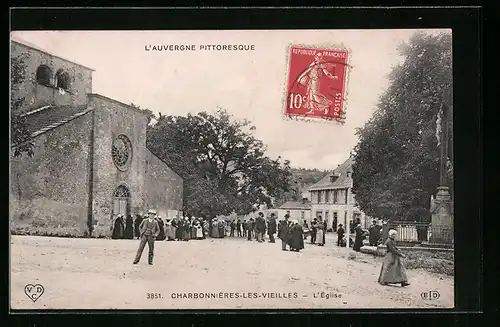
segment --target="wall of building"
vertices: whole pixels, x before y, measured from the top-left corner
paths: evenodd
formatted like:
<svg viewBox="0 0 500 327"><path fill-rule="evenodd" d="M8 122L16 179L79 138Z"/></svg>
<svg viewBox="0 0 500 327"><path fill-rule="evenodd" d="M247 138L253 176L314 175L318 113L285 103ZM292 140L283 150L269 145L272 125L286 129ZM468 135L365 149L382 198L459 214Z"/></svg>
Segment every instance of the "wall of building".
<svg viewBox="0 0 500 327"><path fill-rule="evenodd" d="M24 97L24 100L18 112L24 112L47 105L80 105L86 103L86 94L92 92L92 70L66 60L56 57L52 55L16 42L11 42L11 58L23 56L25 58L26 72L24 80L16 91L16 97ZM67 92L61 93L57 88L38 84L36 78L37 69L41 64L46 65L51 69L52 78L60 68L69 74L71 81L71 93Z"/></svg>
<svg viewBox="0 0 500 327"><path fill-rule="evenodd" d="M319 213L324 220L326 216L328 221L328 228L332 228L333 220L334 222L335 213L337 213L337 223L342 223L345 227L348 222L356 217L360 218L362 226L364 227L369 225L369 219L360 209L355 206L349 205L319 204L313 204L312 206L311 213L312 217L318 217Z"/></svg>
<svg viewBox="0 0 500 327"><path fill-rule="evenodd" d="M93 190L92 207L94 220L93 225L93 236L99 237L111 235L113 218L113 194L119 185L125 185L130 191L129 207L131 215L144 212L145 208L144 198L145 188L144 173L146 169L147 150L145 146L146 142L146 133L147 117L143 114L132 109L125 104L99 95L89 95L89 106L94 108L94 141ZM119 170L115 165L112 158L112 145L115 138L123 134L128 138L132 145L132 155L128 168L124 171Z"/></svg>
<svg viewBox="0 0 500 327"><path fill-rule="evenodd" d="M278 209L278 221L281 220L285 220L285 216L288 212L290 216L289 220L297 219L301 225L305 219L310 225L311 219L311 210L307 209ZM304 218L302 218L302 211L304 214Z"/></svg>
<svg viewBox="0 0 500 327"><path fill-rule="evenodd" d="M33 157L24 156L11 159L10 213L11 231L15 233L26 233L38 235L59 235L84 236L87 232L89 188L88 183L89 179L92 123L91 112L36 137Z"/></svg>
<svg viewBox="0 0 500 327"><path fill-rule="evenodd" d="M156 209L159 215L163 217L167 217L169 212L181 211L183 203L183 179L149 150L146 148L146 168L144 181L145 183L144 192L144 207L150 209Z"/></svg>

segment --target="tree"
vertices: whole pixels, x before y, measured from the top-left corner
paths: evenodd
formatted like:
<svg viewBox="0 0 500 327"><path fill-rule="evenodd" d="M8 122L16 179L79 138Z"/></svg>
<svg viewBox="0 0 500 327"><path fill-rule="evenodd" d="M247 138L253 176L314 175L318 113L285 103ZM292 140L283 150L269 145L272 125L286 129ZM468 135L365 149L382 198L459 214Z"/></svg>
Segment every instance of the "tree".
<svg viewBox="0 0 500 327"><path fill-rule="evenodd" d="M156 119L156 117L154 113L149 109L144 109L137 105L132 102L131 101L130 106L136 110L137 110L147 115L148 119L148 124L150 123L152 119Z"/></svg>
<svg viewBox="0 0 500 327"><path fill-rule="evenodd" d="M13 150L13 155L16 157L20 157L24 153L31 157L34 153L33 149L34 147L34 143L29 129L25 117L20 114L19 110L25 99L24 97L20 96L20 88L26 77L26 67L27 69L26 61L28 58L28 54L24 53L22 54L11 58L11 146Z"/></svg>
<svg viewBox="0 0 500 327"><path fill-rule="evenodd" d="M451 35L446 33L435 35L416 33L408 43L402 44L399 50L404 59L402 63L394 68L390 75L391 82L387 91L382 95L372 118L357 133L359 140L354 152L353 179L353 190L360 207L366 214L387 219L410 220L425 220L429 218L430 198L436 191L439 181L440 153L436 136L436 119L444 104L449 110L449 159L448 184L453 190L452 179L453 156L451 151L453 139L452 128L452 80Z"/></svg>
<svg viewBox="0 0 500 327"><path fill-rule="evenodd" d="M291 173L289 163L278 158L273 160L265 155L265 145L253 136L254 127L246 120L235 120L224 110L220 109L214 114L202 112L195 115L179 116L159 116L157 124L148 127L147 146L183 177L185 210L193 214L217 215L235 212L242 215L253 211L256 204L265 204L272 206L273 198L278 197L289 190Z"/></svg>

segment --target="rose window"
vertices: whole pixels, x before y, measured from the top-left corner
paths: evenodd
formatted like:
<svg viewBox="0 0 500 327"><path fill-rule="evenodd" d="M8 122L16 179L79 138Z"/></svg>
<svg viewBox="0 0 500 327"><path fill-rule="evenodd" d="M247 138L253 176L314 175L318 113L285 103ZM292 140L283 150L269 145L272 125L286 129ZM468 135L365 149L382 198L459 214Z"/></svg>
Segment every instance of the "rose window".
<svg viewBox="0 0 500 327"><path fill-rule="evenodd" d="M124 171L127 167L132 155L132 148L130 140L124 135L119 135L113 143L112 148L112 155L113 161L117 168Z"/></svg>

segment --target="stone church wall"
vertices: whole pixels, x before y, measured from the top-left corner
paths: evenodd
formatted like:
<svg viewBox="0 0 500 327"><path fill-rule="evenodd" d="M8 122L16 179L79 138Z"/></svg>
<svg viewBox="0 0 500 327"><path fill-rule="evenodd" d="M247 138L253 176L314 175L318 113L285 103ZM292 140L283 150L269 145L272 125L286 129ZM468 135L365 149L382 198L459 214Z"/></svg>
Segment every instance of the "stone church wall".
<svg viewBox="0 0 500 327"><path fill-rule="evenodd" d="M90 112L36 137L33 157L29 157L25 154L21 157L11 159L10 213L11 231L15 233L42 235L75 236L85 236L87 232L89 188L89 160L91 148L92 113Z"/></svg>
<svg viewBox="0 0 500 327"><path fill-rule="evenodd" d="M145 208L156 209L158 213L165 219L170 211L182 211L183 199L183 179L150 151L151 150L146 149L145 196Z"/></svg>
<svg viewBox="0 0 500 327"><path fill-rule="evenodd" d="M26 65L26 72L23 81L16 91L16 97L24 97L24 100L17 112L26 112L47 105L81 105L86 103L87 99L87 93L92 93L92 70L82 66L16 42L11 42L11 58L22 56L25 57L23 61ZM61 94L58 89L53 86L39 85L36 79L37 68L42 64L50 67L52 78L58 70L62 69L69 74L71 82L71 91Z"/></svg>
<svg viewBox="0 0 500 327"><path fill-rule="evenodd" d="M94 108L95 119L93 181L93 197L92 201L93 219L93 230L92 235L96 237L110 236L112 232L113 212L113 194L119 185L124 185L130 191L129 212L133 216L144 211L144 176L146 157L146 134L147 116L128 107L127 105L100 95L92 94L89 97L89 106ZM118 169L113 162L112 151L113 140L120 135L124 135L129 139L132 146L132 155L127 169L123 170Z"/></svg>

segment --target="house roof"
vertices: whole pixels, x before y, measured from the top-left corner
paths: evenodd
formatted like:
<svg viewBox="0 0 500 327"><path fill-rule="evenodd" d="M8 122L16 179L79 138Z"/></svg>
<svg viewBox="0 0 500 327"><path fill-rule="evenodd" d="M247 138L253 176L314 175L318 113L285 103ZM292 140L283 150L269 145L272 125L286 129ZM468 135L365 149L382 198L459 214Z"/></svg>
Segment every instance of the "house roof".
<svg viewBox="0 0 500 327"><path fill-rule="evenodd" d="M283 204L283 205L278 208L281 209L300 209L307 210L311 209L311 203L309 202L304 203L300 201L288 201Z"/></svg>
<svg viewBox="0 0 500 327"><path fill-rule="evenodd" d="M64 105L60 106L46 106L40 109L42 110L35 110L25 115L27 125L29 130L32 134L35 137L49 130L57 127L85 114L92 110L85 105L81 105L77 106L73 105Z"/></svg>
<svg viewBox="0 0 500 327"><path fill-rule="evenodd" d="M315 190L331 189L351 187L351 177L347 177L347 173L349 170L352 174L353 157L349 157L349 158L330 173L328 174L315 184L309 188L310 191ZM339 177L333 182L330 181L330 178L333 174Z"/></svg>

